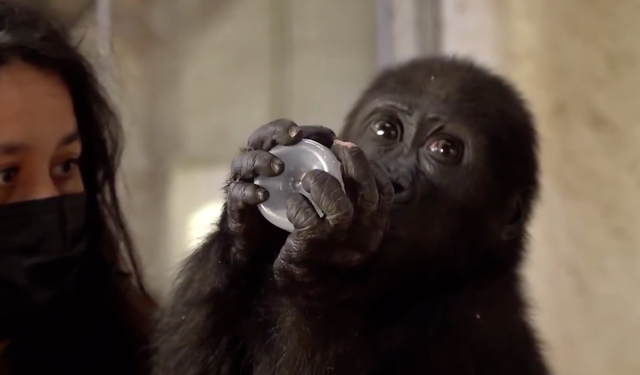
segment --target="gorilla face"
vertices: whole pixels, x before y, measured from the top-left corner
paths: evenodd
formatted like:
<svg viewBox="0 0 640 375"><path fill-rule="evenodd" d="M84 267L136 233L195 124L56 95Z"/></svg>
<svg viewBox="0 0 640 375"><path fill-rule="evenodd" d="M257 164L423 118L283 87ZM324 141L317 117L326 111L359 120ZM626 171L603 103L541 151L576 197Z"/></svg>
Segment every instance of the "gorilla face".
<svg viewBox="0 0 640 375"><path fill-rule="evenodd" d="M378 163L392 179L395 191L390 232L412 242L424 241L461 244L470 243L491 246L523 236L524 227L537 186L536 143L535 134L530 116L516 92L499 78L468 62L442 58L412 62L385 72L369 87L348 117L342 138L360 146L370 159ZM464 232L466 239L453 239Z"/></svg>

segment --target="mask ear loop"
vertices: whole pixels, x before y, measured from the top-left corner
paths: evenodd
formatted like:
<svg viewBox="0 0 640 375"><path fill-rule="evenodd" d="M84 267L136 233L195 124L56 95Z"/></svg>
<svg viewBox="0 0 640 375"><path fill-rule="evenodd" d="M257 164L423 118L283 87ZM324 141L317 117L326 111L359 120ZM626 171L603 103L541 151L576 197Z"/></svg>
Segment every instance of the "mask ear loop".
<svg viewBox="0 0 640 375"><path fill-rule="evenodd" d="M81 254L87 250L79 250L74 248L74 234L71 227L73 223L69 216L74 212L70 212L77 208L74 200L77 196L74 195L70 196L62 196L58 205L58 215L59 229L61 233L61 244L66 251L60 256L71 257L84 256ZM68 277L63 287L66 293L72 293L75 288L74 286L77 282L84 267L76 267L72 272L73 274ZM85 242L84 246L88 246L86 242L88 240L86 237L79 240ZM86 226L86 216L83 220ZM83 193L82 197L86 200L86 198ZM84 201L86 211L86 201L85 202Z"/></svg>
<svg viewBox="0 0 640 375"><path fill-rule="evenodd" d="M57 214L58 218L59 228L58 228L61 233L62 241L61 240L64 249L71 249L71 236L69 232L69 220L67 216L67 202L64 196L59 198L61 198L57 206Z"/></svg>

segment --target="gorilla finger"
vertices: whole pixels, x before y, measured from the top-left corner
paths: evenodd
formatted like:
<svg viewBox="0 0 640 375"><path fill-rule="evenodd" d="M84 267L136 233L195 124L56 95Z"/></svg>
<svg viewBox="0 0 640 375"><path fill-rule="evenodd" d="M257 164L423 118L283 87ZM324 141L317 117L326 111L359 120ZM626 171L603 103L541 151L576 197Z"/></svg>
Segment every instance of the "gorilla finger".
<svg viewBox="0 0 640 375"><path fill-rule="evenodd" d="M336 138L334 131L329 128L322 126L298 126L301 130L302 134L302 138L310 139L315 141L327 147L331 147Z"/></svg>
<svg viewBox="0 0 640 375"><path fill-rule="evenodd" d="M379 203L378 207L380 212L388 212L392 204L394 196L394 189L391 181L388 176L378 164L374 161L370 161L370 168L374 177L376 181L377 189L379 193Z"/></svg>
<svg viewBox="0 0 640 375"><path fill-rule="evenodd" d="M340 141L336 141L331 148L342 163L343 175L346 184L351 183L355 185L356 192L356 205L357 209L363 211L365 214L374 212L377 208L378 204L379 195L375 178L370 168L370 164L366 156L362 150L354 144Z"/></svg>
<svg viewBox="0 0 640 375"><path fill-rule="evenodd" d="M243 233L247 231L252 226L247 226L251 216L253 214L249 208L265 201L270 197L268 191L254 184L245 182L232 182L227 189L227 197L225 205L225 209L227 217L227 223L231 232L236 233L240 243L237 243L238 250L242 249L246 244L244 244L246 237Z"/></svg>
<svg viewBox="0 0 640 375"><path fill-rule="evenodd" d="M277 145L291 145L299 142L303 138L299 126L292 121L287 119L278 119L260 127L249 137L248 146L250 149L268 151Z"/></svg>
<svg viewBox="0 0 640 375"><path fill-rule="evenodd" d="M271 177L276 176L282 173L284 169L284 163L279 159L277 157L266 151L258 150L248 151L240 154L234 158L231 164L231 170L233 178L246 181L250 181L259 175Z"/></svg>
<svg viewBox="0 0 640 375"><path fill-rule="evenodd" d="M317 170L306 172L302 179L302 186L310 195L311 199L322 211L326 216L326 220L332 227L346 228L350 225L353 215L353 206L338 180L333 176L325 171Z"/></svg>
<svg viewBox="0 0 640 375"><path fill-rule="evenodd" d="M269 192L265 189L255 184L244 182L234 182L229 185L227 192L227 197L228 209L233 210L237 210L245 208L247 206L254 206L264 202L269 198Z"/></svg>
<svg viewBox="0 0 640 375"><path fill-rule="evenodd" d="M282 286L291 281L301 282L308 276L303 265L309 256L309 250L308 241L300 236L300 231L294 230L287 238L283 246L277 256L273 264L273 274L277 284Z"/></svg>
<svg viewBox="0 0 640 375"><path fill-rule="evenodd" d="M295 229L301 230L313 228L318 228L323 221L321 219L312 203L304 196L298 193L292 193L287 199L286 206L287 218L293 225Z"/></svg>

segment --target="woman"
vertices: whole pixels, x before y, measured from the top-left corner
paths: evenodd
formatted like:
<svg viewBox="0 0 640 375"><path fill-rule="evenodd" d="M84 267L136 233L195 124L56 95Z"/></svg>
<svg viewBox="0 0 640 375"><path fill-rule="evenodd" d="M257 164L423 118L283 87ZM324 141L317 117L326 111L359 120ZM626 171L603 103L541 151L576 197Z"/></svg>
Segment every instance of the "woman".
<svg viewBox="0 0 640 375"><path fill-rule="evenodd" d="M155 305L142 285L116 194L116 174L121 148L121 129L88 63L70 42L65 31L30 8L1 0L0 5L0 375L58 374L140 374L146 372L146 348L149 324Z"/></svg>

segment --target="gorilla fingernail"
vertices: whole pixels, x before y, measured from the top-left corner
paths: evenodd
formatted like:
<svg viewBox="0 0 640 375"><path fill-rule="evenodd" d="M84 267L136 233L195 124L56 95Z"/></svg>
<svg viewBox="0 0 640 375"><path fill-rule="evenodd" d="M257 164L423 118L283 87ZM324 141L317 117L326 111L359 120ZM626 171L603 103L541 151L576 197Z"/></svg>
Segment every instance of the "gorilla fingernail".
<svg viewBox="0 0 640 375"><path fill-rule="evenodd" d="M260 189L256 191L256 197L262 202L263 202L269 199L269 193L268 191L263 189Z"/></svg>
<svg viewBox="0 0 640 375"><path fill-rule="evenodd" d="M277 159L273 159L271 162L271 169L277 174L279 174L283 172L284 168L284 164L281 160Z"/></svg>
<svg viewBox="0 0 640 375"><path fill-rule="evenodd" d="M300 128L298 126L294 125L290 126L288 131L289 135L293 138L294 137L300 132Z"/></svg>

